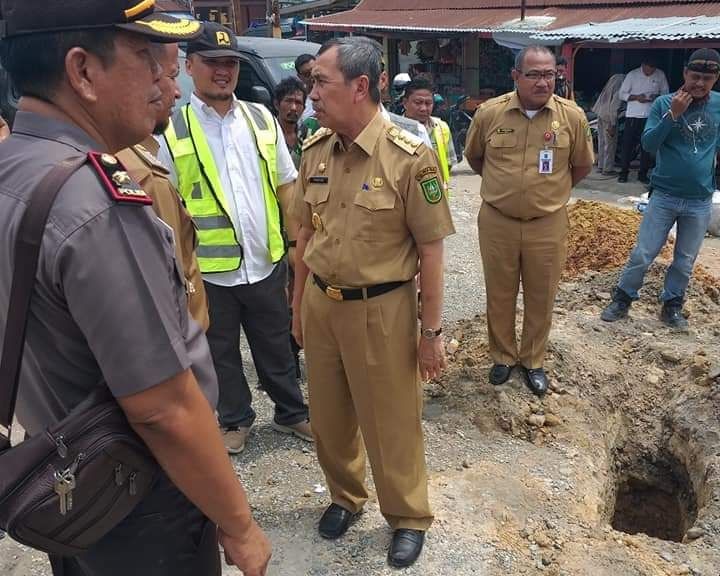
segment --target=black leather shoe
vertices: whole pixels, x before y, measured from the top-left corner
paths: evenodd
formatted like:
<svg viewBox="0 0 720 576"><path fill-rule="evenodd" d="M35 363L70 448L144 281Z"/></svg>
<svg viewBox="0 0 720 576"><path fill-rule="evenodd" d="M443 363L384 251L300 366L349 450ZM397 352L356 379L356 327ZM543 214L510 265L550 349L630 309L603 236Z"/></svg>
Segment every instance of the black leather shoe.
<svg viewBox="0 0 720 576"><path fill-rule="evenodd" d="M664 302L660 316L662 322L673 328L685 328L689 325L682 313L682 299L676 298L671 300Z"/></svg>
<svg viewBox="0 0 720 576"><path fill-rule="evenodd" d="M601 312L601 320L608 322L614 322L627 316L633 300L622 290L617 287L614 292L612 302Z"/></svg>
<svg viewBox="0 0 720 576"><path fill-rule="evenodd" d="M416 561L420 554L424 545L425 533L424 531L409 529L398 529L394 531L392 542L388 554L388 562L391 566L399 568L407 567L411 565Z"/></svg>
<svg viewBox="0 0 720 576"><path fill-rule="evenodd" d="M542 396L547 392L548 386L548 380L543 368L531 369L523 367L524 374L526 383L532 392L538 396Z"/></svg>
<svg viewBox="0 0 720 576"><path fill-rule="evenodd" d="M626 174L620 174L618 177L618 182L621 183L627 183L628 181L628 175Z"/></svg>
<svg viewBox="0 0 720 576"><path fill-rule="evenodd" d="M511 374L512 370L512 366L507 365L503 364L494 364L491 369L489 373L489 381L491 385L498 386L504 384L509 378Z"/></svg>
<svg viewBox="0 0 720 576"><path fill-rule="evenodd" d="M359 514L354 514L333 502L324 512L319 522L318 529L321 536L327 539L336 539L342 536Z"/></svg>

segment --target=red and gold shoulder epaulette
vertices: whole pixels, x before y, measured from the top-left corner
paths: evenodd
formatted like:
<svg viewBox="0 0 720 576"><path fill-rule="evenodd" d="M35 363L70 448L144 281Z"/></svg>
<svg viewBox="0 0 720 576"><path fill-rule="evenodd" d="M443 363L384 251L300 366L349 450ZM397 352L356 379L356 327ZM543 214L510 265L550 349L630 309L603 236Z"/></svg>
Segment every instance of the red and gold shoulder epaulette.
<svg viewBox="0 0 720 576"><path fill-rule="evenodd" d="M91 164L96 171L103 186L110 195L112 199L118 202L150 205L153 203L152 199L130 176L118 158L111 154L95 152L88 152L88 158Z"/></svg>

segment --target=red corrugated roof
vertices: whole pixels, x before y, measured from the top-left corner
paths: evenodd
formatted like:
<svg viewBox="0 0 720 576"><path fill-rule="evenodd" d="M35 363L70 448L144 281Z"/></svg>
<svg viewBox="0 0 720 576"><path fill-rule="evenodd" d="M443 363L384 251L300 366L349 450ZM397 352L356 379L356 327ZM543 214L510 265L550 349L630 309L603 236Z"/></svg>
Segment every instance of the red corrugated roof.
<svg viewBox="0 0 720 576"><path fill-rule="evenodd" d="M360 11L386 11L443 10L480 10L494 8L520 8L522 0L448 0L444 1L434 0L364 0L353 10ZM707 3L708 0L569 0L527 0L526 6L538 8L560 6L569 6L578 7L590 5L612 7L654 4L659 5L665 5L670 4L677 5L695 3ZM720 2L716 8L715 15L720 13Z"/></svg>
<svg viewBox="0 0 720 576"><path fill-rule="evenodd" d="M309 26L338 29L414 31L489 31L502 26L516 28L520 26L507 26L510 22L519 18L519 7L470 9L411 9L377 10L359 9L368 2L375 3L379 0L366 0L357 9L308 20ZM565 0L552 0L556 3L553 7L527 8L526 17L554 17L553 22L539 29L548 30L592 22L607 22L632 18L660 18L673 16L688 17L707 15L714 16L720 14L720 2L698 2L681 4L643 5L616 2L613 6L598 5L579 10L576 3L571 7L556 4ZM428 4L428 0L416 0L414 4ZM452 4L462 4L465 0L455 0ZM538 0L527 0L529 5ZM499 3L506 0L493 0Z"/></svg>

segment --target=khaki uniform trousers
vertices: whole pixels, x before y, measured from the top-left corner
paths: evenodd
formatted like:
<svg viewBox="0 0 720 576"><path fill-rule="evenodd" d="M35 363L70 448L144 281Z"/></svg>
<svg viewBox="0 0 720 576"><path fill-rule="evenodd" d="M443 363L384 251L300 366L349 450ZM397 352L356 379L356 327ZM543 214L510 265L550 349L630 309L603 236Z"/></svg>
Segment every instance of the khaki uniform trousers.
<svg viewBox="0 0 720 576"><path fill-rule="evenodd" d="M324 472L333 502L353 512L359 512L369 496L365 487L366 451L369 458L381 511L392 528L427 529L433 520L429 505L422 425L422 390L417 369L417 301L415 281L411 281L385 294L366 300L337 302L328 297L315 283L310 274L304 293L301 311L308 379L310 414L319 462Z"/></svg>
<svg viewBox="0 0 720 576"><path fill-rule="evenodd" d="M540 368L543 364L552 319L552 313L560 277L566 261L567 251L568 217L565 207L547 216L525 221L508 217L484 201L478 219L479 240L487 294L487 313L490 354L495 363L514 365L518 360L525 368ZM515 329L516 303L521 280L523 287L524 314L520 350L518 355Z"/></svg>

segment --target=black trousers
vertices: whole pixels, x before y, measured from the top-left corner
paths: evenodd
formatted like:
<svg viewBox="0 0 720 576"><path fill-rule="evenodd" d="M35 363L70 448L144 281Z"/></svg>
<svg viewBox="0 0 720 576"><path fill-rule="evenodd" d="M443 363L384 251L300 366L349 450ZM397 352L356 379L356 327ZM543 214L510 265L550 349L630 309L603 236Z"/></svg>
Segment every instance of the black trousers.
<svg viewBox="0 0 720 576"><path fill-rule="evenodd" d="M227 428L251 426L255 419L255 413L251 406L252 395L245 376L239 346L241 327L246 334L260 383L275 404L275 422L288 426L308 419L308 410L295 376L295 363L290 344L289 315L286 289L287 279L287 263L284 259L265 280L252 284L224 287L205 283L209 303L210 323L207 336L219 382L219 392L218 413L221 426Z"/></svg>
<svg viewBox="0 0 720 576"><path fill-rule="evenodd" d="M221 566L216 527L161 473L152 490L138 505L131 514L88 551L73 558L50 557L53 576L221 576Z"/></svg>
<svg viewBox="0 0 720 576"><path fill-rule="evenodd" d="M620 175L627 176L630 164L634 158L634 151L640 142L643 130L646 122L645 118L625 118L621 159L621 166ZM638 173L640 177L647 176L648 170L653 166L653 156L649 155L640 145L640 165Z"/></svg>

